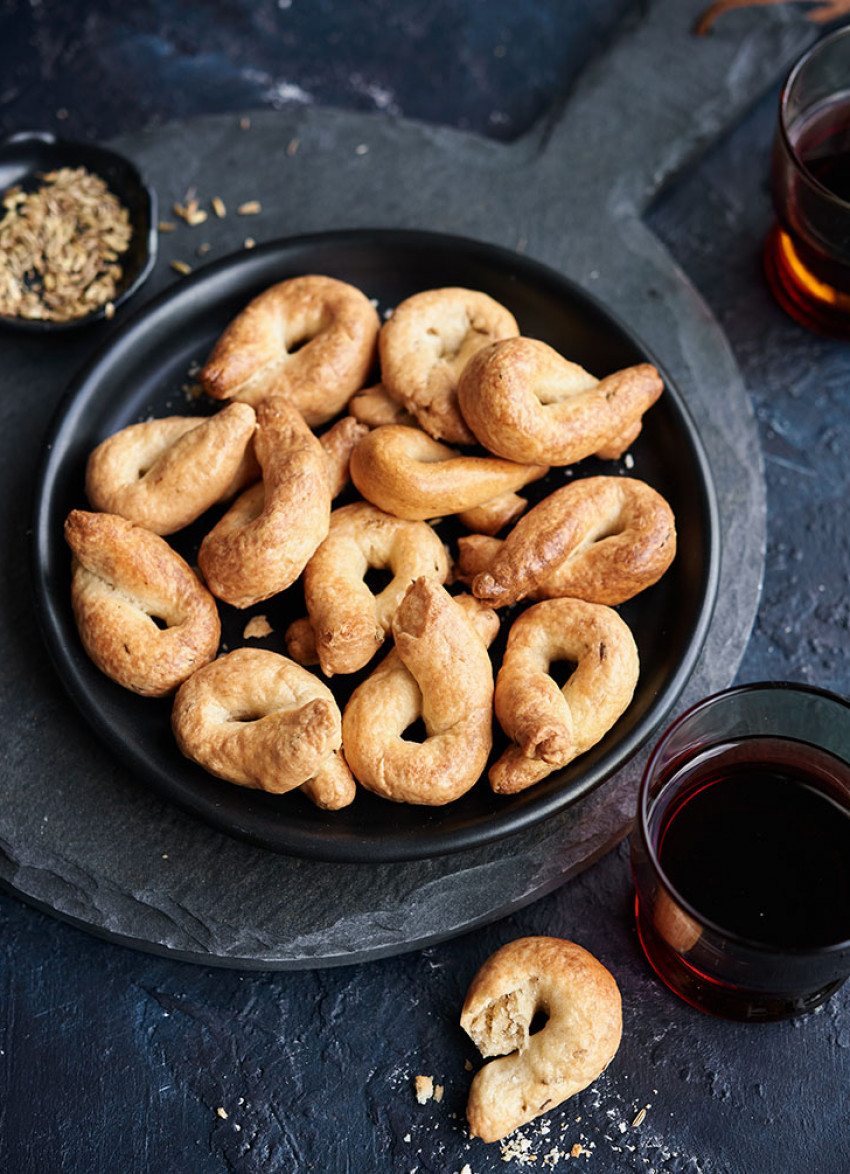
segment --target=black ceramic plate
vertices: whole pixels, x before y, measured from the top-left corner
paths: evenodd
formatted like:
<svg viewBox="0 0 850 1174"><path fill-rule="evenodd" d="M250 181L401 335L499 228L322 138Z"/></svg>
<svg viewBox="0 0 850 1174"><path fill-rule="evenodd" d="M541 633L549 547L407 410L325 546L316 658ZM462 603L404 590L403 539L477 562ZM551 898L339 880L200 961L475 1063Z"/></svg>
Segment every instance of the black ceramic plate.
<svg viewBox="0 0 850 1174"><path fill-rule="evenodd" d="M221 330L252 296L276 281L312 271L352 282L386 311L417 290L453 285L483 290L512 309L524 334L542 339L598 376L653 357L597 303L560 275L535 262L487 244L432 233L364 230L323 234L272 243L213 264L151 302L119 331L74 382L59 410L39 480L35 524L35 572L42 627L61 679L87 720L127 766L171 800L220 829L278 852L334 861L371 862L428 857L488 842L528 827L577 801L624 765L668 713L692 671L708 627L716 588L720 549L715 498L707 462L690 418L670 380L631 451L634 465L588 460L572 471L559 469L525 491L533 503L572 476L627 472L650 483L670 501L677 518L680 552L664 579L619 610L634 632L641 658L641 677L631 706L602 742L567 768L516 796L494 796L485 777L463 798L441 808L396 805L363 791L347 809L332 814L317 809L298 792L274 797L218 781L179 755L169 730L170 701L143 699L118 687L95 669L82 650L69 604L69 560L61 526L69 509L86 506L83 485L85 463L91 448L117 429L150 416L211 412L220 406L186 394L193 366L202 363ZM295 588L243 613L222 605L223 642L229 649L247 643L241 634L250 615L266 614L274 632L259 644L283 652L286 623L304 610ZM191 561L212 520L207 517L170 541ZM333 682L342 702L352 681L336 677ZM491 649L498 665L505 635Z"/></svg>
<svg viewBox="0 0 850 1174"><path fill-rule="evenodd" d="M132 232L129 248L121 259L122 274L112 304L116 308L128 301L147 279L155 263L158 242L155 191L145 184L136 166L127 158L112 150L91 143L60 139L48 132L20 132L0 140L0 193L16 184L27 190L35 189L40 175L61 168L83 167L102 178L128 211ZM84 316L66 321L58 321L0 315L0 325L36 333L53 333L71 330L105 318L107 312L104 305Z"/></svg>

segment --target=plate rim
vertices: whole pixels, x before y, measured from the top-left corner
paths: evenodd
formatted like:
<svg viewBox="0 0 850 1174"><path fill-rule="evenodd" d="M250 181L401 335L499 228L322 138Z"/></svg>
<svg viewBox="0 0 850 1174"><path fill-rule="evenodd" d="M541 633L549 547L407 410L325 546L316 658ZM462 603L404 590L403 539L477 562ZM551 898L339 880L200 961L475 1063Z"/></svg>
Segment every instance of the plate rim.
<svg viewBox="0 0 850 1174"><path fill-rule="evenodd" d="M674 674L665 681L636 727L606 754L584 780L572 784L567 798L559 790L535 798L508 817L475 821L471 825L439 832L439 840L411 838L408 832L384 836L380 841L352 833L350 837L323 839L312 830L290 829L284 834L265 835L254 826L237 826L232 818L218 813L218 805L175 794L146 764L131 756L128 771L156 794L218 830L279 854L332 863L386 863L429 859L496 842L526 830L581 800L625 768L669 715L695 669L706 640L716 602L722 554L717 491L707 453L686 402L665 369L638 335L598 298L569 277L545 263L484 240L428 230L375 227L331 230L282 237L220 257L152 297L98 346L68 383L52 415L36 477L32 516L32 558L38 626L62 686L71 701L109 752L127 761L127 747L121 736L100 714L86 690L74 690L77 673L55 614L66 605L51 595L44 571L52 541L45 522L53 481L63 465L56 444L70 427L73 436L73 417L97 392L80 402L79 397L104 364L113 363L164 310L232 271L259 268L262 262L281 260L294 251L341 244L383 248L435 246L460 250L501 268L518 267L525 277L562 285L572 300L587 307L660 370L667 392L683 422L696 458L708 525L700 604L688 645Z"/></svg>

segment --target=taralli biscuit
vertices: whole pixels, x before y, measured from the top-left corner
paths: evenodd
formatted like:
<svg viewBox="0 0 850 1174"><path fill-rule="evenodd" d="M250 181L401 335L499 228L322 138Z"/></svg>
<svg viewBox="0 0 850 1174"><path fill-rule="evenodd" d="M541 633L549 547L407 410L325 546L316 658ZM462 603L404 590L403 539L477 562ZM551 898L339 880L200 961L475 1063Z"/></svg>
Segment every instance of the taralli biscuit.
<svg viewBox="0 0 850 1174"><path fill-rule="evenodd" d="M595 745L614 724L630 704L639 675L638 652L630 630L617 613L608 607L565 597L535 604L517 618L511 629L495 689L495 713L503 729L513 743L489 770L492 789L501 794L516 793L543 779ZM569 661L577 666L560 690L548 670L553 661Z"/></svg>
<svg viewBox="0 0 850 1174"><path fill-rule="evenodd" d="M659 581L676 555L675 517L669 505L659 493L638 479L622 477L596 477L577 480L551 493L520 519L504 541L463 536L458 540L459 560L457 578L472 585L474 594L493 607L507 606L527 597L540 599L570 596L611 606L622 603Z"/></svg>
<svg viewBox="0 0 850 1174"><path fill-rule="evenodd" d="M96 666L118 684L141 695L155 697L167 695L216 655L220 637L220 623L215 601L190 567L161 537L116 515L73 510L66 519L64 533L73 555L71 594L72 608L83 645Z"/></svg>
<svg viewBox="0 0 850 1174"><path fill-rule="evenodd" d="M355 689L343 712L343 739L346 757L358 781L369 790L393 801L424 805L443 805L465 794L482 775L492 744L492 669L487 648L500 626L494 613L469 599L465 605L453 599L440 584L422 577L409 588L393 619L394 647L366 680ZM404 732L421 716L427 737L420 743L404 739Z"/></svg>
<svg viewBox="0 0 850 1174"><path fill-rule="evenodd" d="M458 386L458 401L464 418L479 442L495 454L521 463L559 465L571 464L602 450L609 458L619 456L637 435L643 415L661 395L664 386L654 366L642 364L619 371L600 381L541 341L522 337L495 343L476 353L463 370Z"/></svg>
<svg viewBox="0 0 850 1174"><path fill-rule="evenodd" d="M170 417L130 425L103 441L90 455L86 471L86 496L95 510L117 514L160 535L171 534L190 524L211 506L226 497L245 460L245 453L255 429L255 412L246 404L231 404L210 418Z"/></svg>
<svg viewBox="0 0 850 1174"><path fill-rule="evenodd" d="M311 555L327 533L331 506L331 488L326 452L297 411L278 397L270 397L257 408L258 427L253 446L262 471L262 480L241 495L202 542L197 560L210 589L219 599L243 609L283 591L297 579Z"/></svg>
<svg viewBox="0 0 850 1174"><path fill-rule="evenodd" d="M473 1079L466 1108L471 1135L487 1142L497 1141L568 1099L592 1083L608 1066L618 1050L622 1034L622 1008L618 985L608 970L587 951L573 942L551 937L525 937L506 944L489 958L471 981L459 1022L484 1057L500 1057L482 1067ZM531 1034L531 1024L538 1013L547 1016L543 1028Z"/></svg>
<svg viewBox="0 0 850 1174"><path fill-rule="evenodd" d="M418 429L393 425L374 429L353 450L350 469L353 482L363 496L381 509L398 517L423 520L453 514L479 506L542 477L548 472L548 467L520 465L497 458L462 455Z"/></svg>
<svg viewBox="0 0 850 1174"><path fill-rule="evenodd" d="M282 395L312 426L328 421L341 411L352 394L364 386L374 362L380 319L369 299L352 285L329 277L306 274L277 284L260 294L233 320L220 337L199 376L205 391L216 399L237 399L255 406L272 394Z"/></svg>
<svg viewBox="0 0 850 1174"><path fill-rule="evenodd" d="M460 412L457 401L458 380L469 358L488 343L518 335L519 329L513 315L497 301L482 292L453 287L418 292L401 303L381 329L378 342L383 384L388 393L414 415L423 429L434 437L451 443L472 444L476 439Z"/></svg>
<svg viewBox="0 0 850 1174"><path fill-rule="evenodd" d="M172 726L180 751L212 774L239 785L279 794L301 787L320 807L341 808L354 799L355 784L341 756L341 726L339 709L329 689L312 674L279 654L267 650L240 648L215 660L186 681L176 695L172 713Z"/></svg>
<svg viewBox="0 0 850 1174"><path fill-rule="evenodd" d="M422 575L444 583L449 571L448 557L440 538L427 523L397 519L369 504L357 502L333 511L328 534L307 564L303 577L305 599L321 669L327 675L354 672L365 666L383 644L400 601L411 582ZM375 596L364 579L370 568L392 572L392 580Z"/></svg>

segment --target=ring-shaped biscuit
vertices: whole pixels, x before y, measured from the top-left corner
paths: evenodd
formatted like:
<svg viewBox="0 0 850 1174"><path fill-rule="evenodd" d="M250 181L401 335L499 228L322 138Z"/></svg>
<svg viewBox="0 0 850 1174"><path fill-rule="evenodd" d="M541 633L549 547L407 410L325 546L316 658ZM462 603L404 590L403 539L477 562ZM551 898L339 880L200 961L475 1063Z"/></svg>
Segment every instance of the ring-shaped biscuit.
<svg viewBox="0 0 850 1174"><path fill-rule="evenodd" d="M537 603L520 615L511 627L495 690L495 712L500 724L513 743L490 768L489 777L493 790L502 794L516 793L548 776L594 746L610 729L630 704L639 675L638 651L630 629L612 608L575 599L562 598ZM572 662L576 667L560 690L548 670L554 661Z"/></svg>
<svg viewBox="0 0 850 1174"><path fill-rule="evenodd" d="M458 386L458 401L464 418L479 442L493 453L523 464L569 465L602 450L609 459L619 455L636 436L643 416L664 389L656 368L647 363L629 367L599 380L540 340L521 337L495 343L477 352L464 367Z"/></svg>
<svg viewBox="0 0 850 1174"><path fill-rule="evenodd" d="M246 458L246 450L256 427L255 413L249 405L235 402L207 419L177 416L150 420L131 425L110 436L92 451L86 467L86 494L93 509L120 515L162 536L173 533L190 524L215 503L225 498Z"/></svg>
<svg viewBox="0 0 850 1174"><path fill-rule="evenodd" d="M508 606L524 598L542 599L569 596L612 606L624 602L658 581L669 567L676 553L675 517L668 503L657 491L636 478L600 476L574 481L548 495L519 520L504 541L470 536L459 538L458 579L471 584L474 594L492 607Z"/></svg>
<svg viewBox="0 0 850 1174"><path fill-rule="evenodd" d="M289 659L269 650L240 648L218 658L187 680L177 692L172 712L172 727L180 752L210 773L239 785L280 795L300 787L320 806L336 808L345 805L354 798L355 784L340 755L341 719L337 703L326 685Z"/></svg>
<svg viewBox="0 0 850 1174"><path fill-rule="evenodd" d="M299 412L276 395L261 403L257 410L257 430L253 444L263 479L242 494L201 542L198 563L212 594L237 608L246 608L284 590L298 578L306 563L328 531L331 503L331 490L327 455L322 445L306 425Z"/></svg>
<svg viewBox="0 0 850 1174"><path fill-rule="evenodd" d="M461 605L436 581L422 578L410 586L393 619L394 647L364 682L354 690L343 712L343 742L347 760L357 780L369 790L392 801L423 805L445 805L467 792L483 774L492 744L493 675L487 647L500 626L494 613L471 600ZM404 739L404 732L421 717L427 737L421 743Z"/></svg>
<svg viewBox="0 0 850 1174"><path fill-rule="evenodd" d="M426 522L398 519L363 501L340 507L331 514L329 533L307 564L303 578L305 600L322 671L327 675L355 672L365 666L383 644L400 601L411 582L423 575L442 583L448 578L449 565L445 547L435 531ZM369 569L391 571L391 580L376 596L364 580Z"/></svg>
<svg viewBox="0 0 850 1174"><path fill-rule="evenodd" d="M451 443L474 444L475 437L461 414L457 400L458 380L469 359L481 348L495 341L518 335L519 328L512 314L497 301L482 292L456 287L448 287L418 292L400 303L381 329L378 341L383 385L388 393L414 415L423 429L434 437Z"/></svg>
<svg viewBox="0 0 850 1174"><path fill-rule="evenodd" d="M472 980L461 1013L460 1024L484 1057L500 1057L482 1067L473 1079L466 1107L471 1135L487 1142L497 1141L584 1089L604 1071L618 1050L622 1034L622 1008L618 985L608 970L584 948L563 939L539 936L518 939L504 945L484 963ZM547 1018L542 1028L532 1033L532 1022L541 1014Z"/></svg>
<svg viewBox="0 0 850 1174"><path fill-rule="evenodd" d="M220 637L220 622L215 601L186 562L161 537L116 515L74 510L66 518L64 534L72 553L71 604L84 649L100 670L123 687L144 696L158 697L167 695L216 655Z"/></svg>
<svg viewBox="0 0 850 1174"><path fill-rule="evenodd" d="M435 440L419 429L389 424L374 430L364 437L352 452L350 467L352 481L365 498L386 512L402 518L423 520L457 513L477 507L542 477L548 472L548 466L519 465L499 458L462 455L450 447Z"/></svg>
<svg viewBox="0 0 850 1174"><path fill-rule="evenodd" d="M255 406L272 394L282 395L313 425L324 423L340 412L352 394L364 386L374 363L380 320L375 308L362 292L346 282L325 276L306 275L279 282L254 298L223 332L200 373L199 380L207 393L216 399L237 399Z"/></svg>

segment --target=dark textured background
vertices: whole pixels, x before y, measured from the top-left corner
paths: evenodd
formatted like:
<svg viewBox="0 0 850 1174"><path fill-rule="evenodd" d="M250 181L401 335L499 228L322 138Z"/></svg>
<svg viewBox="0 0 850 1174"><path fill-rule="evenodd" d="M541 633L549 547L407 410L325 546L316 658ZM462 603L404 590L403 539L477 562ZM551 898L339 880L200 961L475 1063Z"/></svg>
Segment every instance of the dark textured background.
<svg viewBox="0 0 850 1174"><path fill-rule="evenodd" d="M577 939L614 971L624 995L625 1039L611 1067L592 1087L524 1133L543 1170L548 1152L581 1142L590 1152L554 1169L749 1174L817 1170L837 1174L850 1168L850 1140L842 1101L850 1076L850 997L844 989L823 1009L801 1021L753 1028L713 1021L676 1002L648 973L633 931L627 850L624 845L569 885L520 913L449 943L397 959L322 972L246 974L166 961L102 943L5 897L0 898L0 1168L21 1172L89 1171L405 1171L452 1174L468 1163L472 1174L521 1167L503 1163L500 1147L468 1142L462 1119L472 1050L456 1023L471 974L496 946L526 933L551 933ZM97 5L4 2L0 6L0 130L39 128L99 139L200 113L307 103L389 112L509 140L523 133L565 92L580 66L643 6L624 3L491 2L343 4L339 2ZM648 219L723 325L753 397L761 427L769 502L767 562L763 602L738 679L791 678L850 693L848 582L850 559L845 510L850 432L850 347L810 335L785 318L764 287L759 252L772 215L766 181L776 102L775 89L656 204ZM447 1087L442 1104L416 1105L411 1080L421 1071ZM638 1109L649 1105L644 1122L631 1126Z"/></svg>

